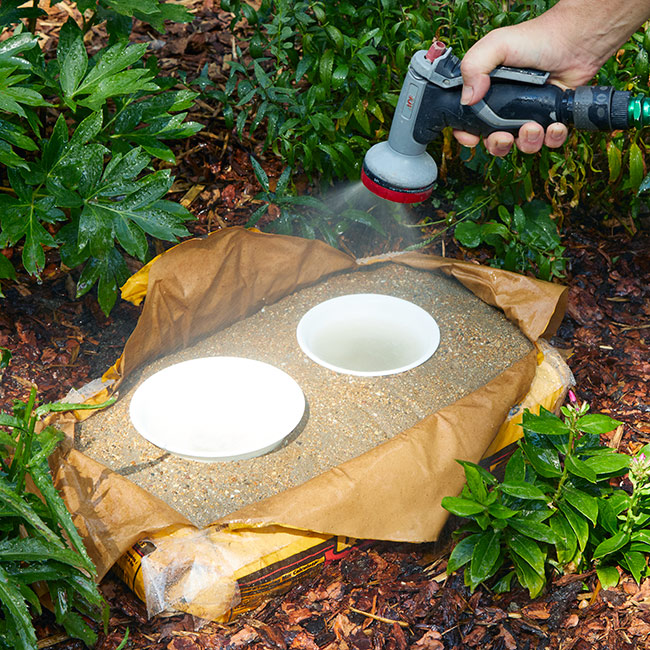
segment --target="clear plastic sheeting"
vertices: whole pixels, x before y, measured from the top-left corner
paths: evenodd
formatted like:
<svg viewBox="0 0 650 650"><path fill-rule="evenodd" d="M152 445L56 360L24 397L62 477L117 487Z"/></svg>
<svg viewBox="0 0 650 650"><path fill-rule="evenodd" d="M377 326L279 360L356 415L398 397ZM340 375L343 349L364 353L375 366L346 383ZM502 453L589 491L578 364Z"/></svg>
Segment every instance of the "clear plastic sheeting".
<svg viewBox="0 0 650 650"><path fill-rule="evenodd" d="M199 618L211 620L240 603L238 585L233 576L237 563L241 561L239 553L233 553L228 544L215 543L208 529L202 530L184 528L157 541L154 551L142 558L141 566L143 585L148 615L153 616L160 613L176 611L187 612Z"/></svg>
<svg viewBox="0 0 650 650"><path fill-rule="evenodd" d="M130 557L131 574L124 577L146 603L149 616L163 613L184 612L204 620L217 620L242 603L241 581L248 607L307 574L326 560L340 554L350 548L350 542L323 535L274 526L231 528L212 526L204 529L189 527L181 528L170 534L157 535L139 544L137 553L132 550Z"/></svg>

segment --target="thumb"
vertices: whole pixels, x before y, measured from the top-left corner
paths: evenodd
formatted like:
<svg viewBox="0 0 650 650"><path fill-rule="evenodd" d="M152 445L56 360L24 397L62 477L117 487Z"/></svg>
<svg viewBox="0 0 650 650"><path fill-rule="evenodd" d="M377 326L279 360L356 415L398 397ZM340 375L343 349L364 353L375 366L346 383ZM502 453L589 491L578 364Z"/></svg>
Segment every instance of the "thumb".
<svg viewBox="0 0 650 650"><path fill-rule="evenodd" d="M489 73L497 66L504 62L506 54L503 42L499 36L500 29L497 29L489 33L470 48L465 55L461 63L461 72L463 79L463 87L461 97L461 104L472 105L481 100L487 92L490 86L490 80Z"/></svg>

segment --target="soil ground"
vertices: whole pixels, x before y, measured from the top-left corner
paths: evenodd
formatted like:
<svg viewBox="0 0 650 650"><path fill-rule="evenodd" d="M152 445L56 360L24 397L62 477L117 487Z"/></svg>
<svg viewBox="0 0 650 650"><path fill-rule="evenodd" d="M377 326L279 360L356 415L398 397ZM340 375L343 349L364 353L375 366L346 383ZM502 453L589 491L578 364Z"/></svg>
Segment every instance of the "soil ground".
<svg viewBox="0 0 650 650"><path fill-rule="evenodd" d="M443 650L452 648L585 650L593 648L627 649L650 647L650 580L638 585L625 574L618 588L600 592L594 573L562 576L552 580L544 596L532 603L521 589L499 597L482 588L471 595L458 577L444 578L448 548L444 546L372 543L327 567L320 575L231 625L211 624L199 630L187 616L146 620L144 606L116 579L109 575L101 586L112 607L108 635L101 634L97 649L115 649L129 628L131 648L181 650L217 648L334 648ZM566 216L564 242L570 265L565 283L570 287L569 311L552 343L565 351L576 378L578 399L590 401L593 411L609 414L625 423L607 442L622 451L633 452L650 441L650 342L650 226L646 221L633 239L613 220L577 213ZM34 382L43 401L61 398L71 388L97 376L115 361L135 323L140 310L121 302L106 319L92 297L74 300L75 275L60 270L55 253L51 252L42 285L23 275L7 291L0 310L0 345L13 351L13 361L0 377L0 408L7 409L15 397L23 397ZM217 110L205 104L194 117L208 126L179 151L174 198L184 201L198 218L191 228L196 235L244 223L255 206L253 195L258 191L247 157L258 145L239 141L225 130ZM175 26L164 36L142 28L135 38L156 42L158 60L167 72L181 67L193 75L231 49L232 37L227 28L228 21L209 1L192 3L202 19L188 26ZM46 614L37 621L41 648L77 649L83 644L66 638ZM358 256L398 249L406 237L397 227L387 239L364 238L353 251ZM43 24L47 47L55 48L57 28L69 13L56 4ZM441 237L431 251L461 258L468 256L448 237ZM278 177L280 164L270 160L265 163L269 176ZM481 251L472 258L486 261Z"/></svg>

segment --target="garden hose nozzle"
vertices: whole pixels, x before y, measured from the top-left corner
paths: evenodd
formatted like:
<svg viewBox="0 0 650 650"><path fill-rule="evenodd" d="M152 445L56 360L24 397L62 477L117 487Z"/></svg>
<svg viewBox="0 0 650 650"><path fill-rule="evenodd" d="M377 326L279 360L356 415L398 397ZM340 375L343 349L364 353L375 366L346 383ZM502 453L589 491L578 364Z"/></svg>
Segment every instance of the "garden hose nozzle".
<svg viewBox="0 0 650 650"><path fill-rule="evenodd" d="M362 183L378 196L397 202L412 203L423 201L430 196L437 176L437 165L426 151L427 146L446 126L483 136L500 130L516 134L524 122L535 121L546 127L557 121L579 129L609 131L650 125L650 99L641 95L633 97L630 92L601 86L581 86L571 91L546 83L549 72L500 66L491 73L492 82L489 91L482 100L472 106L460 105L462 79L459 60L441 41L434 41L430 49L416 52L411 61L404 81L387 141L376 144L365 154L361 175Z"/></svg>

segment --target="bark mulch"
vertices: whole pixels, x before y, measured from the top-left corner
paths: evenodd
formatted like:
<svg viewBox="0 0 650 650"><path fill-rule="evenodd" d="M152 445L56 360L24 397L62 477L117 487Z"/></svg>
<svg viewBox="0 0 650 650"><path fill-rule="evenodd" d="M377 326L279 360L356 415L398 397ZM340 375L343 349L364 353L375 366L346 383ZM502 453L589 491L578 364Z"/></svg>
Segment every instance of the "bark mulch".
<svg viewBox="0 0 650 650"><path fill-rule="evenodd" d="M114 650L129 628L130 647L175 650L222 648L437 649L483 648L487 650L541 649L634 648L650 647L650 579L639 586L627 575L615 590L601 591L594 573L555 577L544 596L532 603L523 589L497 596L482 588L471 595L458 576L444 577L448 547L377 543L327 567L317 578L298 587L231 625L211 624L196 630L196 622L185 616L147 620L144 607L117 579L109 575L101 584L113 610L108 635L100 638L97 649ZM565 351L576 378L578 399L590 401L594 412L608 413L625 424L607 442L629 453L650 441L650 341L650 231L646 228L631 239L620 229L607 230L599 219L577 216L564 237L571 268L566 283L570 288L569 310L553 343ZM114 361L137 318L138 309L122 304L106 319L90 299L72 300L66 290L66 277L54 275L39 285L23 280L8 292L0 318L0 344L11 349L15 358L0 381L0 406L7 409L13 397L23 396L33 381L44 398L57 399L71 388L97 376ZM43 647L82 648L77 641L63 640L47 614L39 620L39 635ZM448 239L447 253L459 257L463 254Z"/></svg>
<svg viewBox="0 0 650 650"><path fill-rule="evenodd" d="M325 568L318 577L273 600L231 625L209 624L201 628L186 615L147 621L144 607L120 581L110 575L101 584L112 610L108 636L101 634L97 650L114 650L129 629L128 647L154 650L233 649L415 649L554 650L621 649L650 647L650 579L638 586L625 574L618 588L601 592L594 572L551 579L545 595L532 603L523 589L499 596L481 588L471 595L458 576L444 576L449 549L444 544L414 545L374 543ZM565 351L576 378L578 399L590 401L593 412L603 412L625 422L609 439L609 444L631 454L650 440L650 224L645 220L634 239L614 224L605 226L600 217L574 214L564 236L571 267L565 282L571 288L568 312L553 343ZM37 384L41 400L54 400L99 375L115 361L136 321L140 310L121 302L106 319L92 298L74 299L76 273L60 269L55 251L50 251L42 285L23 275L7 291L0 310L0 345L13 351L12 364L0 374L0 410L9 408L13 399L24 397L32 384ZM225 130L216 107L200 104L192 118L205 122L207 129L179 147L173 199L182 200L198 218L191 228L195 236L244 223L257 204L254 195L259 189L250 169L249 154L261 155L258 143L241 141ZM228 30L228 19L208 1L192 3L202 19L160 35L145 27L136 31L136 39L151 41L161 66L170 72L181 68L194 77L207 64L214 79L222 74L216 63L232 50L233 36ZM37 620L40 648L77 649L83 644L65 638L47 613ZM67 15L61 4L52 6L43 27L47 47L55 47L58 27ZM398 230L385 240L371 239L357 255L399 248L401 235ZM447 256L464 256L448 236L444 239ZM268 161L269 176L279 176L279 163ZM94 28L97 41L102 38L101 28ZM140 264L130 259L133 271Z"/></svg>

